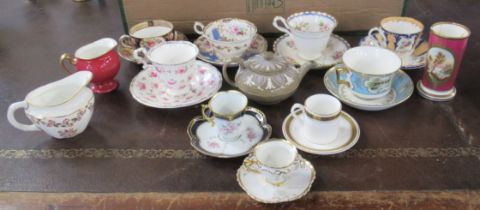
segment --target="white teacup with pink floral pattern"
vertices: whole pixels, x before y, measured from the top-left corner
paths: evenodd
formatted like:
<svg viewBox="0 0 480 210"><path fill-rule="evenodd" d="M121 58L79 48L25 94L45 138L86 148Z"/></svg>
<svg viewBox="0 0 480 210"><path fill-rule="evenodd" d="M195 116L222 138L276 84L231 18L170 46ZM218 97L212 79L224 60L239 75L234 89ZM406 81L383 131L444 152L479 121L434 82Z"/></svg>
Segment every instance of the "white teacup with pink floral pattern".
<svg viewBox="0 0 480 210"><path fill-rule="evenodd" d="M218 134L219 139L223 141L235 141L239 139L246 128L244 121L244 114L247 107L248 101L247 97L242 93L238 91L232 90L227 91L223 91L219 92L210 99L208 105L202 105L202 115L204 119L211 123L212 126L216 127Z"/></svg>
<svg viewBox="0 0 480 210"><path fill-rule="evenodd" d="M195 67L195 59L199 52L197 46L190 42L186 41L169 41L155 46L148 51L144 48L140 48L134 51L134 56L137 59L142 60L144 69L153 68L158 72L160 80L163 83L168 87L167 93L171 95L177 95L184 94L189 91L189 86L190 82L193 78L192 73Z"/></svg>
<svg viewBox="0 0 480 210"><path fill-rule="evenodd" d="M194 31L199 34L207 38L210 43L211 43L215 53L220 60L224 61L228 61L234 57L240 57L250 46L253 40L257 33L257 29L254 24L246 20L234 18L225 18L210 23L206 26L199 22L194 22Z"/></svg>

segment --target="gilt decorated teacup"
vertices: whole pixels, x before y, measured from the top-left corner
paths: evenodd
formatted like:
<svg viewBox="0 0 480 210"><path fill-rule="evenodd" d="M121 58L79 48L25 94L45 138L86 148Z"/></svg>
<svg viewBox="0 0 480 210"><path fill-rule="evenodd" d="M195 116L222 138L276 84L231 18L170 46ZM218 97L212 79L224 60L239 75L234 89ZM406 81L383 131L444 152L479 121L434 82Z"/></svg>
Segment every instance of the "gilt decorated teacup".
<svg viewBox="0 0 480 210"><path fill-rule="evenodd" d="M401 63L400 57L392 51L381 47L365 46L360 46L349 49L343 55L342 60L343 64L336 65L337 79L337 83L349 86L355 96L365 99L373 99L382 97L386 95L390 92L395 73L400 69Z"/></svg>
<svg viewBox="0 0 480 210"><path fill-rule="evenodd" d="M323 52L327 45L332 32L337 25L336 19L332 16L326 13L313 11L301 12L290 15L286 20L280 16L276 16L273 21L273 26L279 30L290 35L299 51L299 56L308 60L314 60L321 57ZM279 20L284 25L282 26L278 25Z"/></svg>
<svg viewBox="0 0 480 210"><path fill-rule="evenodd" d="M250 46L253 40L257 33L257 29L254 24L246 20L234 18L226 18L214 21L205 26L199 22L194 22L194 31L200 35L204 36L208 40L212 46L215 54L223 61L228 61L234 57L240 57Z"/></svg>
<svg viewBox="0 0 480 210"><path fill-rule="evenodd" d="M150 49L142 48L135 50L133 55L137 59L142 61L144 65L143 69L156 69L149 75L152 77L157 77L162 87L158 88L165 88L166 94L175 95L183 94L190 90L189 87L190 82L193 78L192 73L194 70L196 57L199 52L197 46L190 42L186 41L169 41L161 44L157 45Z"/></svg>
<svg viewBox="0 0 480 210"><path fill-rule="evenodd" d="M150 20L148 21L141 22L131 27L128 32L128 35L123 35L119 38L119 42L124 48L134 50L140 47L151 48L156 45L166 40L174 40L177 35L173 28L174 27L172 23L168 21L164 20Z"/></svg>
<svg viewBox="0 0 480 210"><path fill-rule="evenodd" d="M210 99L208 105L202 105L202 113L203 119L207 120L214 127L215 127L218 133L218 138L223 141L234 141L239 139L246 128L244 121L244 114L247 107L248 101L247 97L242 93L238 91L232 90L227 91L223 91L219 92Z"/></svg>

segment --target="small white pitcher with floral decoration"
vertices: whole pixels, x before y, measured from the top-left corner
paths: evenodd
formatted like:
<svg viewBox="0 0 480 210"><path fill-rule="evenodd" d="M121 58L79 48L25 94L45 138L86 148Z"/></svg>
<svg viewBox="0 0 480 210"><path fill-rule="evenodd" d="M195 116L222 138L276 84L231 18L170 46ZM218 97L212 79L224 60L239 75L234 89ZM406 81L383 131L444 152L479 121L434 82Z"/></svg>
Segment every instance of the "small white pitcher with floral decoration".
<svg viewBox="0 0 480 210"><path fill-rule="evenodd" d="M88 71L79 71L63 79L42 86L28 93L24 100L9 105L7 116L9 123L18 129L25 131L37 131L42 130L54 138L68 138L73 137L83 132L86 128L92 116L94 103L94 93L86 86L92 80L92 73ZM27 117L31 120L32 124L24 124L17 121L14 115L15 110L23 108Z"/></svg>

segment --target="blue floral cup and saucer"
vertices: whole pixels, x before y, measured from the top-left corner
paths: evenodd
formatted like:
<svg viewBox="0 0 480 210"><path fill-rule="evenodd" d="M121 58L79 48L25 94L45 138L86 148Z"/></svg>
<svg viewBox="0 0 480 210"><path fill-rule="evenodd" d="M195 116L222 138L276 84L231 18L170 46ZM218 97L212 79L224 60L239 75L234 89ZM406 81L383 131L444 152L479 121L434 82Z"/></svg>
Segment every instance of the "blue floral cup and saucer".
<svg viewBox="0 0 480 210"><path fill-rule="evenodd" d="M352 48L345 52L342 58L343 63L331 68L324 76L324 83L330 93L334 95L346 104L358 109L370 111L375 111L387 109L397 105L408 99L413 92L413 83L409 76L400 70L401 60L398 55L391 51L383 48L370 46L361 46Z"/></svg>
<svg viewBox="0 0 480 210"><path fill-rule="evenodd" d="M388 17L381 20L380 27L375 27L370 30L367 36L362 39L359 44L361 46L366 46L366 45L382 47L392 50L402 59L402 65L401 69L407 70L412 69L418 69L424 67L426 63L426 52L428 49L428 44L422 37L424 27L422 23L414 18L406 17Z"/></svg>

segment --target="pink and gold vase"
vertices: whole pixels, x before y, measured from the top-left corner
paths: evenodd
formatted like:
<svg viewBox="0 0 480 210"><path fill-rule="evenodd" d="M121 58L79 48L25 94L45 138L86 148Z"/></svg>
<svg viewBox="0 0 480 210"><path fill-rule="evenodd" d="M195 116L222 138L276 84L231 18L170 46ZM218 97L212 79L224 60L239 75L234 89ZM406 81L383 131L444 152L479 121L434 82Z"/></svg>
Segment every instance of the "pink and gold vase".
<svg viewBox="0 0 480 210"><path fill-rule="evenodd" d="M422 80L417 83L417 89L420 95L428 99L435 101L447 101L453 99L456 94L455 82L460 69L460 66L470 33L469 28L461 24L450 22L437 22L431 26L429 37L429 49L427 53L427 63L423 75Z"/></svg>

